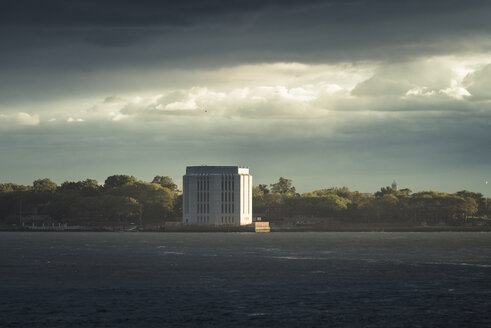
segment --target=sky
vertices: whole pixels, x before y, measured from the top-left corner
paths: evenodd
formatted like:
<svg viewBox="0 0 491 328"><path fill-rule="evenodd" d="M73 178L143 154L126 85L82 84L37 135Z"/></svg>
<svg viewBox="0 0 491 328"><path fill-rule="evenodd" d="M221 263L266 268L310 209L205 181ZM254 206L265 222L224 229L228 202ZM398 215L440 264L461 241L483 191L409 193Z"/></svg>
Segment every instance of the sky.
<svg viewBox="0 0 491 328"><path fill-rule="evenodd" d="M275 183L280 176L291 178L299 193L341 185L363 192L374 192L396 180L400 188L454 192L465 189L491 196L491 164L491 1L444 0L428 1L355 0L299 1L277 0L107 1L85 0L5 0L0 12L0 182L31 184L35 179L48 177L57 183L93 178L101 182L112 174L129 174L150 182L155 175L169 175L180 185L187 165L244 165L250 168L255 185Z"/></svg>

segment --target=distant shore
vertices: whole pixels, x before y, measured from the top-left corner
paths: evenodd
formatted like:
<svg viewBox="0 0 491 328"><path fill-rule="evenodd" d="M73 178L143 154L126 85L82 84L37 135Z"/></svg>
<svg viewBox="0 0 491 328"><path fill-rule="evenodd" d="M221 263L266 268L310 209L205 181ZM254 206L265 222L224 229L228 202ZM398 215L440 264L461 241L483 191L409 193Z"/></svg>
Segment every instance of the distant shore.
<svg viewBox="0 0 491 328"><path fill-rule="evenodd" d="M287 226L277 225L271 224L271 232L367 232L491 232L491 226L396 226L366 226L368 225L359 226L315 227ZM7 232L165 232L191 232L195 233L204 232L254 232L253 226L183 226L170 229L161 227L95 227L67 227L63 229L56 227L49 227L33 229L30 227L12 227L0 226L0 231Z"/></svg>
<svg viewBox="0 0 491 328"><path fill-rule="evenodd" d="M397 227L392 227L388 226L386 227L358 228L352 227L347 227L345 228L341 227L329 229L310 229L306 228L276 229L272 229L273 232L491 232L491 226L433 226Z"/></svg>

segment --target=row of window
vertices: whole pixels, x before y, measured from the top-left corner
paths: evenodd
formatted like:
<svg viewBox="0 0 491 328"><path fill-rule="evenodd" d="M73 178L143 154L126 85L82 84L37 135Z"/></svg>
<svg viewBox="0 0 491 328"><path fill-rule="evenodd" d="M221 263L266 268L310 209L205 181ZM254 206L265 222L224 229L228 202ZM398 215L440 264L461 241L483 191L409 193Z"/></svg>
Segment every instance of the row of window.
<svg viewBox="0 0 491 328"><path fill-rule="evenodd" d="M229 202L234 201L235 196L234 193L235 192L222 192L221 195L221 201L224 202ZM198 190L197 195L197 201L200 202L209 202L210 194L209 192L199 192Z"/></svg>
<svg viewBox="0 0 491 328"><path fill-rule="evenodd" d="M222 175L221 187L222 191L225 190L234 190L234 181L233 176Z"/></svg>
<svg viewBox="0 0 491 328"><path fill-rule="evenodd" d="M224 203L226 204L221 204L221 213L234 213L235 211L235 204L233 203ZM197 206L197 213L210 213L210 208L209 203L198 203Z"/></svg>
<svg viewBox="0 0 491 328"><path fill-rule="evenodd" d="M235 196L233 191L231 192L226 192L222 191L221 196L221 201L224 202L234 201Z"/></svg>
<svg viewBox="0 0 491 328"><path fill-rule="evenodd" d="M235 204L233 203L222 203L221 206L221 213L234 213L235 211ZM210 213L210 208L209 203L197 203L197 213Z"/></svg>
<svg viewBox="0 0 491 328"><path fill-rule="evenodd" d="M233 213L235 212L234 203L227 203L223 204L222 202L221 207L221 213Z"/></svg>
<svg viewBox="0 0 491 328"><path fill-rule="evenodd" d="M208 176L204 176L202 177L198 177L197 182L197 190L202 191L209 191L209 178Z"/></svg>
<svg viewBox="0 0 491 328"><path fill-rule="evenodd" d="M234 177L232 176L222 175L221 186L221 190L230 190L230 191L234 190L235 184ZM209 191L210 189L210 184L209 177L207 176L197 177L197 190L200 191Z"/></svg>
<svg viewBox="0 0 491 328"><path fill-rule="evenodd" d="M197 201L200 202L208 202L209 200L209 192L202 192L198 191L197 194Z"/></svg>
<svg viewBox="0 0 491 328"><path fill-rule="evenodd" d="M197 223L210 223L210 217L206 216L198 216L197 219ZM234 217L230 216L227 216L223 217L222 215L221 219L221 223L234 223ZM186 222L187 224L187 219Z"/></svg>
<svg viewBox="0 0 491 328"><path fill-rule="evenodd" d="M210 203L198 203L197 206L197 213L210 213L209 204Z"/></svg>

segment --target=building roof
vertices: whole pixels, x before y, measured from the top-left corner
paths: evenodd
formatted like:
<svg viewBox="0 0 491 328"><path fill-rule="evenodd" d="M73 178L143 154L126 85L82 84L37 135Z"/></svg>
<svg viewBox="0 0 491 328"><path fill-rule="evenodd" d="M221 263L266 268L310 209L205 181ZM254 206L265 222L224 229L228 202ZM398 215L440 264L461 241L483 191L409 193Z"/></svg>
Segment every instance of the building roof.
<svg viewBox="0 0 491 328"><path fill-rule="evenodd" d="M186 167L186 175L201 174L230 174L249 173L249 168L245 166L208 166L205 165L201 166L190 166Z"/></svg>

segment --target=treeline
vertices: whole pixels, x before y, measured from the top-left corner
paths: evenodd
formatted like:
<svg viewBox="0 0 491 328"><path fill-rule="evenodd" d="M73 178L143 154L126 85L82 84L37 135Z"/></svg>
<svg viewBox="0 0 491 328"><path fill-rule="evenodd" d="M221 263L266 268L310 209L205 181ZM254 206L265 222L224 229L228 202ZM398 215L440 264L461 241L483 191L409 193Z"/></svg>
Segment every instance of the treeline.
<svg viewBox="0 0 491 328"><path fill-rule="evenodd" d="M29 186L10 183L0 184L0 220L5 224L28 224L41 222L46 223L66 223L73 225L127 224L132 223L143 225L160 225L165 220L180 218L182 198L176 185L171 178L164 176L157 176L150 182L141 181L132 176L126 175L112 175L106 179L103 185L92 179L77 182L67 181L59 185L48 179L37 179Z"/></svg>
<svg viewBox="0 0 491 328"><path fill-rule="evenodd" d="M278 182L270 185L260 185L253 188L253 198L254 214L263 216L268 220L272 221L290 218L299 222L313 220L333 219L342 222L358 222L403 223L419 225L424 224L460 224L472 218L489 217L491 213L487 207L487 203L491 200L484 198L482 194L465 190L454 193L448 193L436 191L424 191L413 193L408 189L396 190L389 187L384 187L373 195L367 195L356 191L352 191L345 187L324 189L301 194L297 194L290 179L280 178Z"/></svg>
<svg viewBox="0 0 491 328"><path fill-rule="evenodd" d="M29 186L10 183L0 184L0 224L65 223L72 225L112 225L117 224L160 225L165 221L180 221L182 216L182 196L176 184L168 176L157 176L150 182L141 181L130 175L112 175L106 179L102 185L92 178L81 181L67 181L59 185L48 179L37 179ZM319 222L333 220L344 222L425 224L459 224L473 218L486 218L491 217L488 204L491 200L484 198L482 194L463 190L455 193L447 193L435 191L425 191L413 193L409 189L395 190L390 187L384 187L373 195L367 195L344 187L324 189L306 193L298 194L290 179L281 177L278 182L270 185L260 185L253 188L253 214L271 221L281 221L285 220Z"/></svg>

